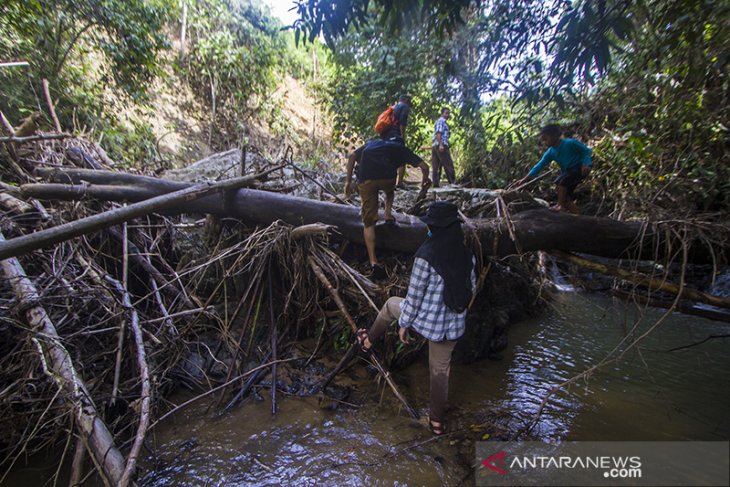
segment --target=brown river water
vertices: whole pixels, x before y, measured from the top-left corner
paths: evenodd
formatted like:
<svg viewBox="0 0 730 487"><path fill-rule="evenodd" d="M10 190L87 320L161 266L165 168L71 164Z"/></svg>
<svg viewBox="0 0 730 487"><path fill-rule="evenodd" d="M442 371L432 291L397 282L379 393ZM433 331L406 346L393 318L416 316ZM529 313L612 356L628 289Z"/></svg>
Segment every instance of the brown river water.
<svg viewBox="0 0 730 487"><path fill-rule="evenodd" d="M543 316L511 326L508 346L500 358L451 367L449 429L455 434L435 440L422 424L410 419L390 392L365 373L361 363L352 368L362 377L354 381L362 400L354 407L343 405L333 410L321 408L316 397L279 397L277 415L272 418L268 390L262 392L260 400L250 399L220 418L211 413L206 399L193 404L154 428L148 435L149 450L140 465L139 484L147 486L342 485L432 486L473 484L474 440L512 439L533 417L547 391L603 359L636 323L637 309L607 297L560 292ZM520 438L532 440L730 440L730 338L713 339L694 347L671 352L667 350L701 341L710 335L730 335L730 325L672 313L633 351L553 396L532 430ZM428 394L428 372L425 358L394 375L408 399L422 411L426 410ZM649 308L638 326L638 335L657 321L665 311ZM35 475L20 471L7 485L25 485ZM181 394L171 400L178 404L191 397Z"/></svg>

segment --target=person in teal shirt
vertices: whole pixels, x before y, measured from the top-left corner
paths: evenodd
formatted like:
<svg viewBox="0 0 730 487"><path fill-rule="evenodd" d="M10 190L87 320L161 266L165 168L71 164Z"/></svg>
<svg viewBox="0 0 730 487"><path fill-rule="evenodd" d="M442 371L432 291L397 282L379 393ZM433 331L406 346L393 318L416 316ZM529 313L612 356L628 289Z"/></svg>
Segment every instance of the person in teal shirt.
<svg viewBox="0 0 730 487"><path fill-rule="evenodd" d="M579 141L569 138L563 138L561 127L556 124L547 124L540 131L540 142L548 148L541 159L529 172L525 177L518 181L517 185L522 185L530 179L535 177L552 161L556 161L562 171L555 181L558 201L551 209L558 211L566 211L577 215L579 209L575 203L574 191L581 180L587 176L591 169L592 163L592 150Z"/></svg>

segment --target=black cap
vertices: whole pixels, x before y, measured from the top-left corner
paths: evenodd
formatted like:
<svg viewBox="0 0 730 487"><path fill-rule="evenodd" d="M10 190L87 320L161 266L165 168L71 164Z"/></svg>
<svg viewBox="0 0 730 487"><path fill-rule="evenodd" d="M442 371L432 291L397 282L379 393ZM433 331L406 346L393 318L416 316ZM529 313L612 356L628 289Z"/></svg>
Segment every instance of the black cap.
<svg viewBox="0 0 730 487"><path fill-rule="evenodd" d="M419 217L423 222L430 226L439 227L447 227L457 222L461 222L463 221L458 214L458 209L456 205L450 202L444 201L437 201L432 203L427 210L426 215Z"/></svg>

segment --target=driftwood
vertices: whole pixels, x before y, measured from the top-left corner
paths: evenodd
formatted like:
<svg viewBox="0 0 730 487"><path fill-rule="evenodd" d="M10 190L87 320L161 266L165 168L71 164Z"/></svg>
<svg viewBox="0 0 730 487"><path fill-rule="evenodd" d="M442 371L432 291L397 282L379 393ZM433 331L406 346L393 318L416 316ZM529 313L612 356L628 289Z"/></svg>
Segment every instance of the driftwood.
<svg viewBox="0 0 730 487"><path fill-rule="evenodd" d="M357 331L357 326L347 309L338 292L329 281L321 268L311 256L308 259L309 264L313 271L335 302L341 313L351 328L354 335ZM390 374L382 365L373 350L369 350L368 355L381 375L392 390L394 394L402 403L411 417L415 419L419 419L419 414L407 401L397 387Z"/></svg>
<svg viewBox="0 0 730 487"><path fill-rule="evenodd" d="M555 256L560 259L597 272L613 276L639 285L646 286L654 290L658 290L670 293L693 301L700 302L721 308L730 309L730 299L711 295L683 286L678 285L666 280L627 270L597 262L581 257L564 252L554 251L550 252Z"/></svg>
<svg viewBox="0 0 730 487"><path fill-rule="evenodd" d="M609 257L640 258L657 258L657 251L662 251L665 246L657 244L665 238L664 234L645 222L622 222L604 218L569 215L543 209L522 211L511 218L472 221L485 253L503 256L530 251L555 249ZM171 214L197 212L237 218L256 224L268 224L278 219L296 226L320 222L335 226L347 240L363 243L362 226L358 208L349 206L250 189L241 189L226 196L212 195L179 205L171 205L163 211ZM76 200L89 196L111 201L139 201L187 187L191 183L183 183L142 176L105 171L44 169L37 174L50 181L68 183L63 185L23 185L21 189L24 195L44 199ZM393 213L398 225L376 227L377 247L406 252L414 252L422 242L426 233L426 226L416 216ZM706 262L711 259L705 253L690 254L690 260Z"/></svg>
<svg viewBox="0 0 730 487"><path fill-rule="evenodd" d="M95 215L48 229L0 243L0 259L20 255L88 233L98 230L154 212L159 212L171 207L188 205L195 200L215 192L236 189L248 184L279 168L277 167L257 175L232 179L212 184L205 184L197 185L168 194L161 195L139 203Z"/></svg>
<svg viewBox="0 0 730 487"><path fill-rule="evenodd" d="M179 182L146 176L114 171L95 170L71 168L59 168L46 167L42 168L38 168L34 171L35 175L50 182L65 184L92 184L112 186L113 185L126 185L157 190L160 191L158 193L175 191L193 186L193 183Z"/></svg>
<svg viewBox="0 0 730 487"><path fill-rule="evenodd" d="M0 192L0 207L10 213L21 214L35 212L35 209L32 205L9 194L4 192Z"/></svg>
<svg viewBox="0 0 730 487"><path fill-rule="evenodd" d="M148 255L144 253L133 243L127 240L126 247L129 259L139 266L147 273L150 280L156 293L161 290L171 297L184 303L188 309L197 309L197 307L184 292L184 288L179 289L165 278L160 271L152 264ZM122 245L125 240L119 231L112 227L108 229L108 233Z"/></svg>
<svg viewBox="0 0 730 487"><path fill-rule="evenodd" d="M6 161L15 174L23 181L27 181L27 175L23 169L17 164L18 158L17 152L13 144L6 143L5 146L11 158ZM0 110L0 123L3 127L6 133L8 133L10 137L0 137L0 140L5 139L6 142L15 137L15 131L13 127L2 112Z"/></svg>
<svg viewBox="0 0 730 487"><path fill-rule="evenodd" d="M84 443L79 437L76 440L74 455L71 467L71 473L69 481L69 487L75 487L81 485L83 465L85 450Z"/></svg>
<svg viewBox="0 0 730 487"><path fill-rule="evenodd" d="M35 335L34 339L38 345L39 358L51 377L57 382L64 394L68 405L72 408L76 427L95 463L109 484L117 485L121 480L125 465L123 456L114 444L114 440L106 425L99 416L83 381L79 376L69 355L62 343L54 325L43 308L37 304L41 297L16 258L1 260L0 265L14 292L22 303L27 303L24 315ZM0 232L0 243L4 242L4 237Z"/></svg>
<svg viewBox="0 0 730 487"><path fill-rule="evenodd" d="M679 302L675 300L661 299L636 292L626 292L619 289L613 289L610 293L626 301L659 308L674 309L680 313L692 315L716 321L722 321L730 324L730 313L708 308L700 307L691 303Z"/></svg>
<svg viewBox="0 0 730 487"><path fill-rule="evenodd" d="M135 470L137 461L150 421L150 411L151 389L145 349L138 315L132 304L128 292L119 281L107 276L107 280L113 285L122 296L122 302L129 314L129 319L135 341L137 353L137 362L140 372L141 391L139 400L139 423L134 441L127 459L124 471L119 482L119 487L126 487L130 482Z"/></svg>
<svg viewBox="0 0 730 487"><path fill-rule="evenodd" d="M0 137L0 142L26 143L50 140L57 140L71 138L75 137L71 134L65 133L61 133L59 134L46 134L36 135L21 137L12 136L8 137Z"/></svg>
<svg viewBox="0 0 730 487"><path fill-rule="evenodd" d="M68 147L65 153L67 158L71 161L76 165L80 167L89 167L95 170L102 170L103 166L97 162L94 158L79 147Z"/></svg>
<svg viewBox="0 0 730 487"><path fill-rule="evenodd" d="M335 367L324 377L319 386L322 391L325 391L327 387L332 381L345 367L352 359L356 354L359 349L357 343L353 343L348 349L345 355L341 359Z"/></svg>

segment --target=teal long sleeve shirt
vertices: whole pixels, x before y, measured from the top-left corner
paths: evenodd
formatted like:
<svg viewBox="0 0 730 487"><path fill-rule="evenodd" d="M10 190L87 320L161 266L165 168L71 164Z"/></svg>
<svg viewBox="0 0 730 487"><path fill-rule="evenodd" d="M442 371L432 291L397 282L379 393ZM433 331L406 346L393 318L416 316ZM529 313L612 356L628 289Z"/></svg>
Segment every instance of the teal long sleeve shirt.
<svg viewBox="0 0 730 487"><path fill-rule="evenodd" d="M592 166L592 150L579 141L574 139L567 138L561 140L557 148L553 147L548 148L538 163L532 168L528 174L529 177L535 177L552 161L556 161L560 168L562 173L566 172L577 165L581 165Z"/></svg>

